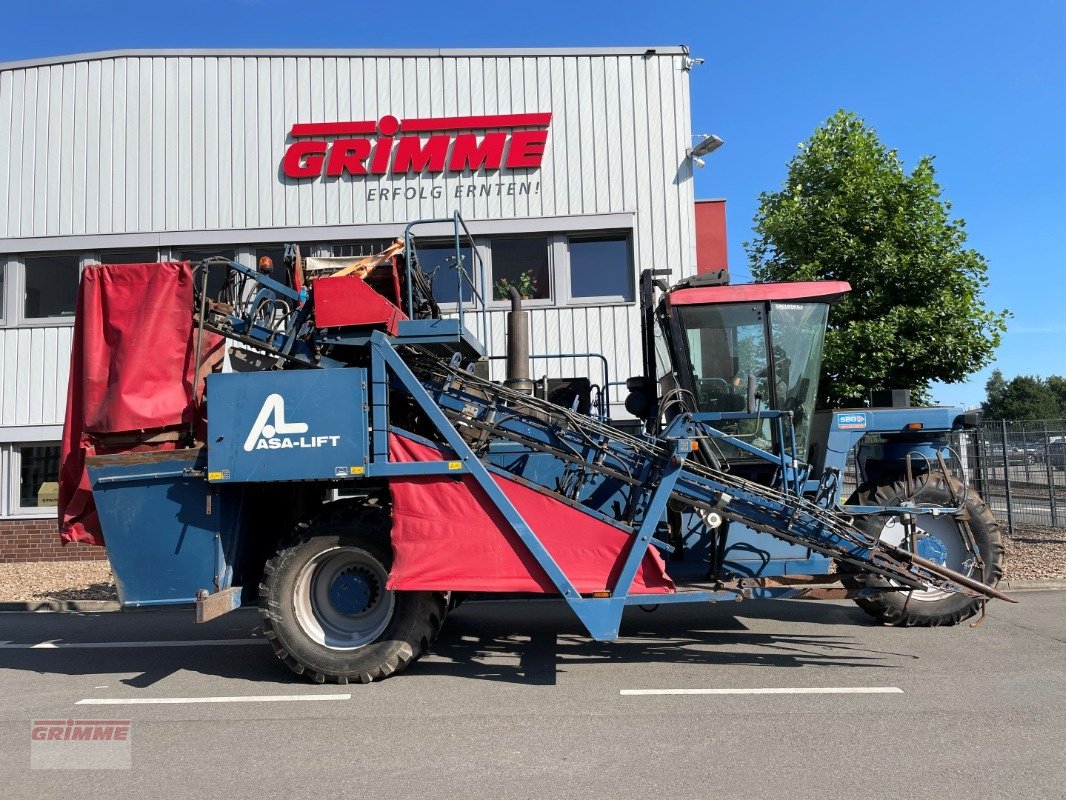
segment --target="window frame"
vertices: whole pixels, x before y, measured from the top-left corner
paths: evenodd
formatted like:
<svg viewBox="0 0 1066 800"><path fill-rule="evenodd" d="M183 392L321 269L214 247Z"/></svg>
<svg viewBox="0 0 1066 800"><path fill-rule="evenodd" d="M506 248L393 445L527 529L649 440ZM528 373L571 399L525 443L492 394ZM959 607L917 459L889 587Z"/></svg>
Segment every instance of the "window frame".
<svg viewBox="0 0 1066 800"><path fill-rule="evenodd" d="M636 302L636 276L634 266L633 229L615 229L610 230L563 233L560 237L561 265L559 281L565 287L566 297L566 305L592 306L631 305ZM598 239L620 239L625 243L627 254L627 269L630 281L628 297L621 295L603 295L574 297L571 293L571 283L572 267L570 255L570 241L589 241Z"/></svg>
<svg viewBox="0 0 1066 800"><path fill-rule="evenodd" d="M83 271L86 266L97 263L94 259L92 252L65 251L45 251L20 254L16 258L15 279L15 308L16 314L13 318L17 327L69 327L74 325L75 315L48 317L28 317L25 312L25 297L27 266L26 262L27 258L43 256L74 255L78 261L75 297L75 312L76 308L78 289ZM12 276L9 268L7 278Z"/></svg>
<svg viewBox="0 0 1066 800"><path fill-rule="evenodd" d="M483 238L483 257L485 265L485 275L489 284L480 290L490 311L509 309L511 304L509 298L495 299L493 288L495 283L493 269L492 244L495 239L522 239L543 238L547 240L547 274L549 282L549 293L547 298L522 299L522 308L542 308L563 307L568 305L565 298L561 296L557 272L556 243L559 234L551 232L503 234Z"/></svg>
<svg viewBox="0 0 1066 800"><path fill-rule="evenodd" d="M462 306L465 313L476 308L477 298L475 293L480 294L484 297L484 291L481 286L479 271L476 267L479 258L484 262L486 276L491 276L488 259L486 253L489 248L489 241L482 237L473 237L473 242L461 241L460 250L471 248L471 263L463 266L472 268L470 274L472 290L470 300L462 302ZM424 247L440 247L445 244L454 251L454 237L432 237L426 236L422 238ZM436 301L443 314L458 313L460 303L456 301L452 302L444 302ZM415 242L416 252L418 248L417 238Z"/></svg>
<svg viewBox="0 0 1066 800"><path fill-rule="evenodd" d="M15 273L17 269L17 257L3 253L0 257L0 273L2 273L2 280L0 280L0 327L7 327L8 321L18 318L12 313L14 310L11 306L15 295L11 290L13 286Z"/></svg>
<svg viewBox="0 0 1066 800"><path fill-rule="evenodd" d="M41 519L58 518L58 507L21 506L21 482L22 448L53 446L62 448L62 441L49 439L38 441L21 441L2 444L3 456L3 467L7 476L4 487L6 496L2 505L3 517L11 519L37 518ZM57 482L59 477L57 472Z"/></svg>
<svg viewBox="0 0 1066 800"><path fill-rule="evenodd" d="M111 253L120 252L124 250L135 252L141 250L147 250L150 248L137 248L113 248L105 250L99 249L86 253L87 259L86 264L98 265L106 263L116 263L114 262L104 262L101 258L102 253L106 252ZM155 250L155 257L152 262L120 262L119 265L126 263L159 263L159 256L160 252L157 247Z"/></svg>

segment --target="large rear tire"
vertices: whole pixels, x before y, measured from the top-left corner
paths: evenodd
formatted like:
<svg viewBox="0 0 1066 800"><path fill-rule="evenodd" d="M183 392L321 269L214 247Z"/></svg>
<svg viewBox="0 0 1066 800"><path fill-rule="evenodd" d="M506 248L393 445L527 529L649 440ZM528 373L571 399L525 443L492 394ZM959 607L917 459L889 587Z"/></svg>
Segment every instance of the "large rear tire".
<svg viewBox="0 0 1066 800"><path fill-rule="evenodd" d="M969 513L969 527L981 558L980 570L953 515L918 515L919 547L922 555L991 586L997 585L1003 573L1004 551L999 525L988 506L972 489L966 490L957 479L938 471L914 476L913 494L909 493L905 478L887 479L863 487L849 500L848 504L896 506L909 502L918 506L954 508L953 497L965 498L964 506ZM970 617L979 610L981 601L967 595L933 589L925 591L887 591L855 601L862 609L886 626L931 626L953 625ZM868 534L896 545L904 545L903 527L897 517L863 517L855 523ZM890 589L895 585L886 578L862 572L845 572L840 576L847 587Z"/></svg>
<svg viewBox="0 0 1066 800"><path fill-rule="evenodd" d="M305 675L315 682L366 683L396 674L421 657L436 638L446 614L446 595L433 592L399 592L385 589L392 558L387 512L378 507L341 502L330 504L317 518L306 524L266 563L259 591L259 606L264 632L278 657L297 674Z"/></svg>

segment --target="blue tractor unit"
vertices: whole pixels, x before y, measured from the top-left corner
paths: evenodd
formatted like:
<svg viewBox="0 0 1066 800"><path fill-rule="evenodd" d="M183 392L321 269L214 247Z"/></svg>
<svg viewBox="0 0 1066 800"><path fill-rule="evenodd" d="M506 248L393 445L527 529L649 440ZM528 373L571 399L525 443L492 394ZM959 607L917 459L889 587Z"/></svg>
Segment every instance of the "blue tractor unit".
<svg viewBox="0 0 1066 800"><path fill-rule="evenodd" d="M204 392L192 387L203 425L191 424L172 447L89 456L87 462L92 495L124 607L195 604L198 620L211 619L243 603L258 603L265 635L286 665L316 681L366 682L398 673L427 650L454 604L468 592L529 592L563 598L595 640L615 639L626 606L771 598L851 598L882 622L903 625L949 625L974 614L988 598L1010 599L995 589L1004 561L998 525L981 499L949 469L948 436L974 421L958 408L869 408L814 412L829 306L850 288L841 282L729 285L726 274L699 276L670 288L651 270L640 277L644 374L627 381L629 422L611 424L605 381L530 379L527 321L515 292L508 322L507 380L488 379L487 313L461 254L475 252L459 215L453 218L456 254L448 271L427 276L419 268L415 222L386 253L340 268L308 271L293 247L281 272L266 273L220 258L197 266L191 303L197 365L216 336L227 342L229 370L208 375ZM472 303L444 316L433 299L433 281L453 280ZM864 482L842 503L842 475L853 450Z"/></svg>

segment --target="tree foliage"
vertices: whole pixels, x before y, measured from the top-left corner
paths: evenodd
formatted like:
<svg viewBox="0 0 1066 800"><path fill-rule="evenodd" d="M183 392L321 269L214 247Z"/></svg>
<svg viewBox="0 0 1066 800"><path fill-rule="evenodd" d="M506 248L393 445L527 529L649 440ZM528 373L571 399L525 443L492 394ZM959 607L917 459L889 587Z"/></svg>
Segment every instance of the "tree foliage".
<svg viewBox="0 0 1066 800"><path fill-rule="evenodd" d="M1066 418L1066 377L1052 376L1046 379L1035 376L1016 376L1008 382L997 368L986 383L986 399L982 406L985 419L1028 420L1057 419Z"/></svg>
<svg viewBox="0 0 1066 800"><path fill-rule="evenodd" d="M789 164L787 180L779 191L761 193L752 242L745 243L753 276L759 281L843 280L850 282L853 291L830 313L819 399L820 407L864 405L874 389L911 389L913 402L927 400L930 381L959 382L988 363L999 343L1008 313L988 310L981 296L987 284L987 266L982 254L966 247L965 221L950 219L950 203L942 199L931 157L923 157L908 175L897 152L887 148L861 118L842 109L820 126Z"/></svg>

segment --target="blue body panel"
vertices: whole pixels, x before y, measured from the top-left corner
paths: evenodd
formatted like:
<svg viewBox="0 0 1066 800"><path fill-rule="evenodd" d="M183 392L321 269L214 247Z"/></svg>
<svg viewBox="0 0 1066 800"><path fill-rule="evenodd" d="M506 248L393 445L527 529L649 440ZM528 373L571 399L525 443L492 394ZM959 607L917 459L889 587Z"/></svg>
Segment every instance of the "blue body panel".
<svg viewBox="0 0 1066 800"><path fill-rule="evenodd" d="M201 589L213 593L231 586L234 562L238 554L243 493L243 486L211 487L202 479L206 458L202 450L181 450L92 457L88 463L95 501L122 605L129 607L193 603Z"/></svg>
<svg viewBox="0 0 1066 800"><path fill-rule="evenodd" d="M368 462L366 369L357 368L216 374L207 378L208 420L208 478L212 483L319 480L365 475Z"/></svg>

